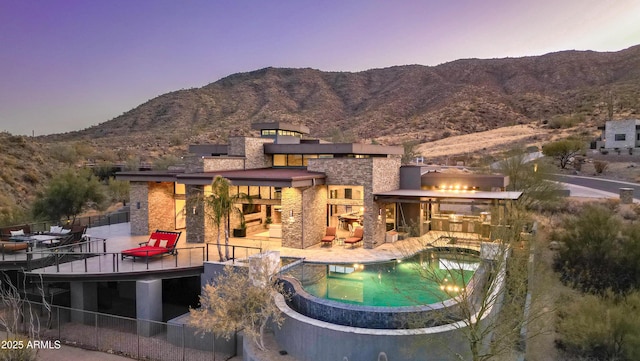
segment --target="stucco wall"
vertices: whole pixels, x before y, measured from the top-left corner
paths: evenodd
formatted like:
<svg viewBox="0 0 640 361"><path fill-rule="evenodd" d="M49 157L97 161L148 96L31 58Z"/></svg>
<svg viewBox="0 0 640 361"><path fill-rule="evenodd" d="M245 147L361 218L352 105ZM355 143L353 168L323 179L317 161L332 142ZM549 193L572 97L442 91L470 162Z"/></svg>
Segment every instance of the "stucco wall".
<svg viewBox="0 0 640 361"><path fill-rule="evenodd" d="M147 182L130 182L130 210L131 232L132 235L145 235L149 234L149 221L148 214L149 210L148 197L148 187Z"/></svg>
<svg viewBox="0 0 640 361"><path fill-rule="evenodd" d="M618 148L622 149L627 148L634 148L636 144L636 125L640 124L640 120L632 119L628 119L626 120L606 121L605 134L606 139L605 144L605 148ZM615 141L615 134L625 134L626 137L624 141Z"/></svg>

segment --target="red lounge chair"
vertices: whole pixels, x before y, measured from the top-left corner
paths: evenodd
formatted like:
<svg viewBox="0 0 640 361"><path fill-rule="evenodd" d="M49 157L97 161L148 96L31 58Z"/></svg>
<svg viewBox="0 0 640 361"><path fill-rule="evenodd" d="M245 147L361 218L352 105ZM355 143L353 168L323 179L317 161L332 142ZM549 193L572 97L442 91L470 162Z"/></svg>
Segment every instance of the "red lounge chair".
<svg viewBox="0 0 640 361"><path fill-rule="evenodd" d="M327 244L333 245L333 243L336 238L336 227L327 227L326 231L325 236L321 239L322 245Z"/></svg>
<svg viewBox="0 0 640 361"><path fill-rule="evenodd" d="M352 237L348 238L343 242L346 244L351 244L352 248L357 244L357 243L362 242L363 234L363 227L359 227L355 229Z"/></svg>
<svg viewBox="0 0 640 361"><path fill-rule="evenodd" d="M135 263L135 257L148 258L156 256L168 254L177 255L176 245L181 234L181 232L162 231L158 230L151 234L148 241L144 243L140 243L140 247L121 251L121 257L122 261L126 257L132 257Z"/></svg>

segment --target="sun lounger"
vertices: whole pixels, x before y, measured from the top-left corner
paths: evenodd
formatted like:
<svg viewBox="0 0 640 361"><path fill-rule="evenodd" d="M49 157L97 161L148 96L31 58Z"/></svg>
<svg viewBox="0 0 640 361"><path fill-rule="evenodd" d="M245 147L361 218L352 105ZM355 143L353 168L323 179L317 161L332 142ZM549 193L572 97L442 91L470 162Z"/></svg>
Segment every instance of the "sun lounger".
<svg viewBox="0 0 640 361"><path fill-rule="evenodd" d="M345 239L344 244L349 244L353 247L352 248L360 242L362 242L363 234L363 227L359 227L354 230L353 236L349 237L350 238Z"/></svg>
<svg viewBox="0 0 640 361"><path fill-rule="evenodd" d="M151 234L148 241L140 244L140 247L121 251L121 258L123 261L125 257L130 257L134 259L139 257L142 258L148 258L156 256L171 254L173 255L177 255L176 245L181 234L181 232L162 231L158 230Z"/></svg>

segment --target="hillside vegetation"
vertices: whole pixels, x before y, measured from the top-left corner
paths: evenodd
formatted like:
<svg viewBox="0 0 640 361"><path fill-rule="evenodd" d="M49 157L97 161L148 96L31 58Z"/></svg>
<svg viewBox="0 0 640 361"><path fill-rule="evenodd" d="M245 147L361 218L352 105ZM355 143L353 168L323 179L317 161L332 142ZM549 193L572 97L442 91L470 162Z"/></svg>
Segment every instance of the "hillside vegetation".
<svg viewBox="0 0 640 361"><path fill-rule="evenodd" d="M640 45L617 52L568 51L533 57L482 60L476 59L459 60L435 66L409 65L355 72L327 72L311 69L289 69L267 68L250 72L234 74L200 88L175 91L157 97L113 119L84 130L35 138L1 135L0 164L4 165L1 184L0 205L26 203L60 165L81 165L84 160L118 163L148 161L185 152L187 144L222 142L230 135L251 134L250 124L259 121L282 121L305 124L311 128L311 136L329 140L375 142L383 144L400 144L407 141L426 143L447 138L444 144L457 153L493 152L501 146L451 147L451 144L474 142L473 138L453 138L459 136L519 125L523 127L523 134L500 138L507 147L515 142L532 145L553 137L557 128L570 128L586 137L596 134L596 127L609 118L637 117L640 110ZM420 148L427 157L431 146L424 145Z"/></svg>

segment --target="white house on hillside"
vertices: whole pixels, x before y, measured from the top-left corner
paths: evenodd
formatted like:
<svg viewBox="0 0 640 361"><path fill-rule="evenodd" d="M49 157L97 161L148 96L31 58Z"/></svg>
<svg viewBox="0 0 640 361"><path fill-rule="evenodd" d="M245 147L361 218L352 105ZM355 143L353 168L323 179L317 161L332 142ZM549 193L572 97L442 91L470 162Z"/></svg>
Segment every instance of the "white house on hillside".
<svg viewBox="0 0 640 361"><path fill-rule="evenodd" d="M640 147L640 119L627 119L625 120L621 120L607 121L603 131L604 148L611 149L615 149L636 148Z"/></svg>

